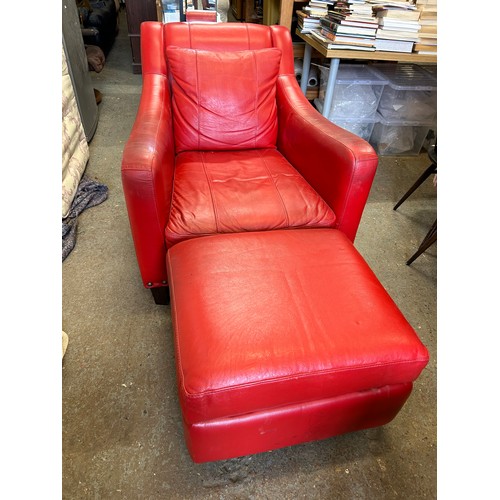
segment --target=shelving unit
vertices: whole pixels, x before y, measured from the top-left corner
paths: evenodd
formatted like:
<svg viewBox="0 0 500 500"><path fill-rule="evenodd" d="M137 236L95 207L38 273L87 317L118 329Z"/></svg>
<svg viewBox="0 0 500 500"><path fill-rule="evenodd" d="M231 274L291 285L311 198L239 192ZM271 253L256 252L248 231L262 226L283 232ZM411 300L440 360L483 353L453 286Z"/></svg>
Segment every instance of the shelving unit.
<svg viewBox="0 0 500 500"><path fill-rule="evenodd" d="M138 74L142 73L140 39L140 26L143 21L154 21L158 20L157 4L155 0L127 0L125 6L127 14L128 34L130 42L133 62L132 63L132 69L133 73Z"/></svg>

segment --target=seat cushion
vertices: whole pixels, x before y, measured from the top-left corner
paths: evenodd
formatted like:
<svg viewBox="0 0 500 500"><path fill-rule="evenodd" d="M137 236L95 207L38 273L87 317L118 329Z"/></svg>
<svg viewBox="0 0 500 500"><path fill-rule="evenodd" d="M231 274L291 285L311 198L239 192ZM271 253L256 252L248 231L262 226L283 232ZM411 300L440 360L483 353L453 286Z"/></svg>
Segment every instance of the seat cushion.
<svg viewBox="0 0 500 500"><path fill-rule="evenodd" d="M277 130L276 83L282 51L276 48L228 52L216 52L169 46L167 52L169 70L172 76L172 103L176 152L190 150L221 150L274 147L276 143Z"/></svg>
<svg viewBox="0 0 500 500"><path fill-rule="evenodd" d="M179 395L185 422L195 423L328 399L413 382L428 362L428 351L364 260L344 234L335 228L218 235L181 242L168 251L167 258L177 362Z"/></svg>
<svg viewBox="0 0 500 500"><path fill-rule="evenodd" d="M294 228L333 227L336 219L334 212L279 152L273 149L226 152L186 152L178 155L176 161L173 193L170 216L165 231L165 239L169 247L183 240L212 234Z"/></svg>

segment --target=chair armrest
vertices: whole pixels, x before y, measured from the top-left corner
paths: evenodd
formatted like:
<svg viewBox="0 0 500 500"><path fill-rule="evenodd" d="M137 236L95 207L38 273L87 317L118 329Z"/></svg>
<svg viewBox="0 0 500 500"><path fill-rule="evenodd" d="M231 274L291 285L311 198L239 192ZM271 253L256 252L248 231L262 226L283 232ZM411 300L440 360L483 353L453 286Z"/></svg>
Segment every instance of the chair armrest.
<svg viewBox="0 0 500 500"><path fill-rule="evenodd" d="M343 231L353 242L369 194L378 163L378 156L369 143L357 136L333 124L312 107L301 91L294 75L285 74L278 78L277 93L279 130L277 144L279 150L300 173L334 211L337 217L337 228Z"/></svg>
<svg viewBox="0 0 500 500"><path fill-rule="evenodd" d="M174 147L171 109L167 104L170 100L168 84L165 75L153 74L143 74L143 86L141 98L136 118L129 138L124 149L121 169L124 194L130 222L135 249L144 286L148 287L167 286L166 253L164 231L169 214L173 183L174 161Z"/></svg>

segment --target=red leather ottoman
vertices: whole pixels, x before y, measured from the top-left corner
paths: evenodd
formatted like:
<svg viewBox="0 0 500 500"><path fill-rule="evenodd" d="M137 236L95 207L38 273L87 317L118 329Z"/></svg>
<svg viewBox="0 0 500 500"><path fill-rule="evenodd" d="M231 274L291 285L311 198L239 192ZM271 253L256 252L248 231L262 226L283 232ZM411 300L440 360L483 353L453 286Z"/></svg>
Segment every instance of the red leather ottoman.
<svg viewBox="0 0 500 500"><path fill-rule="evenodd" d="M342 232L332 229L296 229L214 235L180 242L169 249L167 258L176 356L178 389L187 446L194 462L213 461L251 454L385 424L394 418L410 395L412 384L428 362L428 351L354 246Z"/></svg>

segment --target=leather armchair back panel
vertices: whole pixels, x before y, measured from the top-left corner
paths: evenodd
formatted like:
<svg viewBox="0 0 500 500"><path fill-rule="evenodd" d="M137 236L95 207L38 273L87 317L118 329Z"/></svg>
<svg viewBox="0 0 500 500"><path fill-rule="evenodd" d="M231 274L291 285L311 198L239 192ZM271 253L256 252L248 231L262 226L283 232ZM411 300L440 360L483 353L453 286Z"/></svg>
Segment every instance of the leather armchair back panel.
<svg viewBox="0 0 500 500"><path fill-rule="evenodd" d="M210 24L180 23L167 23L163 25L157 23L147 22L142 25L143 38L141 58L142 59L143 73L150 73L167 74L166 65L166 48L173 45L179 47L215 51L231 51L254 50L276 47L280 49L282 53L279 72L280 75L286 74L295 75L293 49L290 32L283 26L267 26L255 24L234 23L218 24L216 36Z"/></svg>

